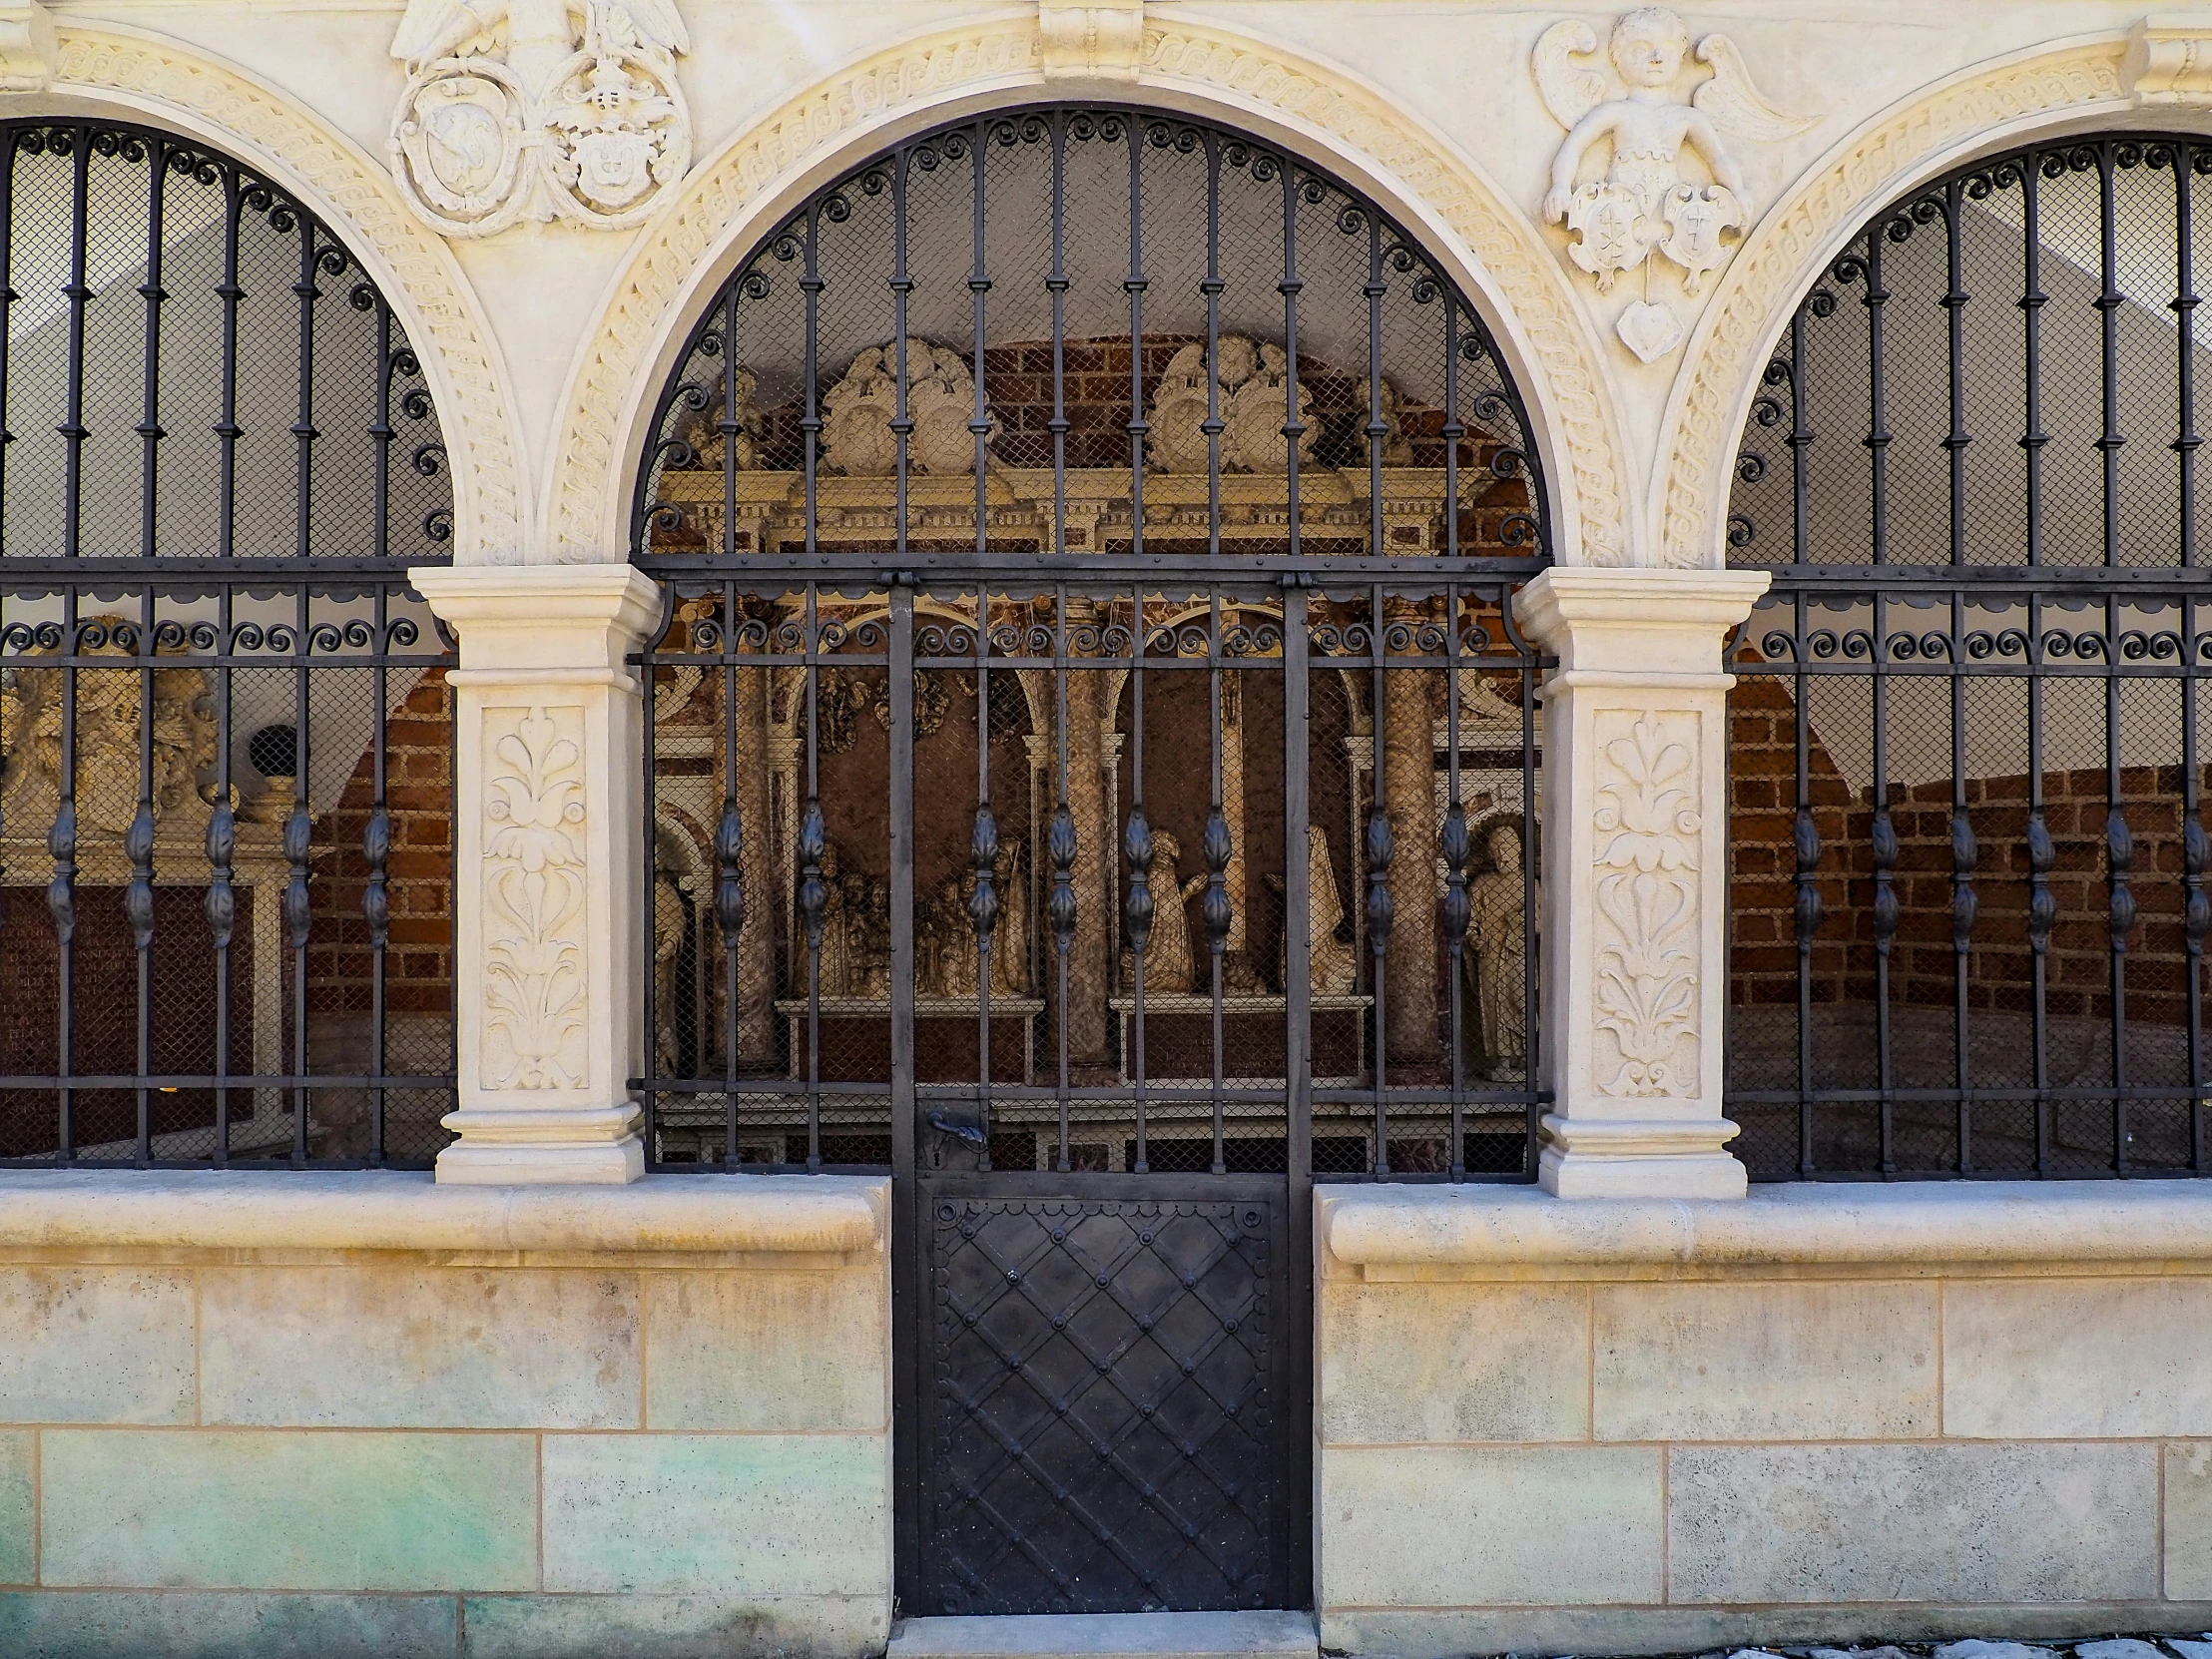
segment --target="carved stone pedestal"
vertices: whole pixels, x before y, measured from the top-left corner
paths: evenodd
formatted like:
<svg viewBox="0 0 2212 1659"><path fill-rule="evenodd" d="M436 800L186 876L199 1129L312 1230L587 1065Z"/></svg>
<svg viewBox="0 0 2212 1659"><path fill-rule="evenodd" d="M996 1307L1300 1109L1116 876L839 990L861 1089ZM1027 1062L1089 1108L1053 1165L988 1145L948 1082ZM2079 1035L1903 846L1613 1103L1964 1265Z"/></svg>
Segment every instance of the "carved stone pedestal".
<svg viewBox="0 0 2212 1659"><path fill-rule="evenodd" d="M438 1157L437 1180L465 1184L624 1183L642 1175L643 1151L627 1081L643 1060L640 783L642 722L639 682L624 661L660 613L656 585L627 566L424 568L410 578L436 613L458 629L462 666L450 676L455 689L456 957L459 1108L442 1121L461 1137Z"/></svg>
<svg viewBox="0 0 2212 1659"><path fill-rule="evenodd" d="M1546 683L1547 786L1544 807L1544 1052L1555 1104L1543 1121L1540 1183L1558 1197L1743 1197L1746 1170L1724 1147L1738 1130L1722 1113L1727 882L1726 690L1719 649L1728 629L1744 620L1770 580L1764 572L1553 569L1531 582L1515 604L1519 627L1559 661Z"/></svg>

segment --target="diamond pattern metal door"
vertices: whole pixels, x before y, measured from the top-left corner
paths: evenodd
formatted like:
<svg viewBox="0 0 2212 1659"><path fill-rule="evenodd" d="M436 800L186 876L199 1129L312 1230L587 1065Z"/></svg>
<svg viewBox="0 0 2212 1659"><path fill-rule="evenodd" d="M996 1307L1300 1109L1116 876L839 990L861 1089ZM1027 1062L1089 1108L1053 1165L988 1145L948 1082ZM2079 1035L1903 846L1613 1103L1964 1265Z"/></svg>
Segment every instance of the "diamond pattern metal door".
<svg viewBox="0 0 2212 1659"><path fill-rule="evenodd" d="M923 1474L928 1598L943 1613L1221 1609L1285 1605L1278 1346L1283 1308L1283 1207L1280 1199L1122 1200L973 1196L936 1196L929 1213L929 1366L933 1396Z"/></svg>

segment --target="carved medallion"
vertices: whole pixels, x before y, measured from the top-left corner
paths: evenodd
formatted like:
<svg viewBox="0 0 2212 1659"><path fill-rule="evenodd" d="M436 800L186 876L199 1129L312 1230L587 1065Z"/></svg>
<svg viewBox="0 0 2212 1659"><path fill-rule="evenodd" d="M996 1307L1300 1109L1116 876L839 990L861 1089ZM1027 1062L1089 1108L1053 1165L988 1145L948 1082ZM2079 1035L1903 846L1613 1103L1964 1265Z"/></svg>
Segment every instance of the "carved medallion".
<svg viewBox="0 0 2212 1659"><path fill-rule="evenodd" d="M411 205L431 225L450 236L489 236L526 218L616 229L638 223L689 167L690 119L675 77L675 55L688 49L688 33L671 0L589 0L574 10L563 0L411 0L391 47L411 72L395 113L388 145L395 178Z"/></svg>

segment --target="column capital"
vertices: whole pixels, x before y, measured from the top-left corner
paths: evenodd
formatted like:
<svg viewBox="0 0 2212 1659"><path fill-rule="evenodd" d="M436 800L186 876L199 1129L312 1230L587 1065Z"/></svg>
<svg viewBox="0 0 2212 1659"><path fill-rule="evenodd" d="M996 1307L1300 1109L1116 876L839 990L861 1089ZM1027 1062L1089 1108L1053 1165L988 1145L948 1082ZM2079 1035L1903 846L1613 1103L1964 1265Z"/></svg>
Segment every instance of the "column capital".
<svg viewBox="0 0 2212 1659"><path fill-rule="evenodd" d="M1531 581L1515 601L1516 624L1558 662L1545 681L1544 1049L1554 1108L1544 1119L1538 1179L1558 1197L1743 1197L1746 1171L1724 1148L1738 1129L1722 1115L1727 893L1727 688L1720 650L1727 631L1745 620L1771 580L1765 571L1550 569Z"/></svg>
<svg viewBox="0 0 2212 1659"><path fill-rule="evenodd" d="M448 676L455 689L455 951L458 1108L442 1122L461 1137L438 1156L437 1180L465 1184L616 1183L637 1179L645 1162L629 1082L642 1052L640 908L642 720L640 682L625 660L662 618L660 586L628 566L419 568L409 578L436 614L458 630L461 666Z"/></svg>

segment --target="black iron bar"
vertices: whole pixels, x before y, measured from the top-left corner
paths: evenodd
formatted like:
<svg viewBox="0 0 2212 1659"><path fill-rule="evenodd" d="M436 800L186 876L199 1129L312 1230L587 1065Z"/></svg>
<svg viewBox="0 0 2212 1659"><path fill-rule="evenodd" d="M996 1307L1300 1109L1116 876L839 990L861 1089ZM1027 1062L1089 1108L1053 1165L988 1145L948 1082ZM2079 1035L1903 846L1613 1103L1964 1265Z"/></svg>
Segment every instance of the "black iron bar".
<svg viewBox="0 0 2212 1659"><path fill-rule="evenodd" d="M87 248L89 229L89 169L94 140L90 128L76 128L73 133L70 276L63 290L69 301L68 357L64 419L56 429L64 439L64 475L62 489L62 554L75 559L81 552L81 520L83 485L83 448L89 433L84 423L86 308L95 295L88 282Z"/></svg>
<svg viewBox="0 0 2212 1659"><path fill-rule="evenodd" d="M2096 145L2101 289L2094 303L2100 315L2100 344L2102 429L2096 443L2101 459L2102 508L2101 561L2108 567L2119 564L2120 498L2119 456L2126 439L2119 426L2121 401L2118 355L2118 312L2129 302L2119 288L2114 194L2114 148L2109 142Z"/></svg>
<svg viewBox="0 0 2212 1659"><path fill-rule="evenodd" d="M740 1133L741 997L743 990L739 949L746 913L743 879L743 826L737 803L738 741L738 649L742 634L737 583L733 579L722 586L723 708L724 803L714 839L717 877L715 910L724 956L724 1016L721 1023L724 1054L725 1116L724 1168L737 1169L741 1160ZM755 834L764 833L765 826L754 826Z"/></svg>
<svg viewBox="0 0 2212 1659"><path fill-rule="evenodd" d="M1222 459L1220 438L1225 426L1221 412L1220 297L1226 285L1220 275L1220 153L1218 136L1209 129L1203 138L1207 178L1206 243L1206 274L1199 285L1205 300L1206 336L1207 415L1201 427L1208 446L1208 556L1217 558L1221 552L1222 501L1221 496Z"/></svg>
<svg viewBox="0 0 2212 1659"><path fill-rule="evenodd" d="M137 429L141 442L140 554L150 559L159 554L158 513L159 491L159 444L166 434L161 425L161 350L162 306L167 297L162 275L166 251L164 237L168 144L157 135L147 141L147 163L149 170L147 259L144 278L138 289L145 305L142 416ZM4 384L0 384L0 399L4 399Z"/></svg>
<svg viewBox="0 0 2212 1659"><path fill-rule="evenodd" d="M76 751L79 671L73 663L61 667L61 698L56 817L49 831L48 848L54 866L45 897L56 929L58 958L57 1057L60 1161L67 1164L75 1158L74 1098L70 1078L76 1067L75 1047L74 948L77 863ZM65 591L61 638L73 652L80 647L79 591L73 586Z"/></svg>
<svg viewBox="0 0 2212 1659"><path fill-rule="evenodd" d="M311 907L309 883L313 824L309 811L311 702L308 657L313 637L311 593L302 586L295 597L294 661L290 671L293 691L293 808L283 828L282 846L288 870L282 905L292 960L292 1034L293 1109L292 1162L304 1165L308 1156L308 1070L309 954Z"/></svg>
<svg viewBox="0 0 2212 1659"><path fill-rule="evenodd" d="M2206 875L2212 868L2212 835L2207 834L2202 819L2198 732L2198 652L2184 653L2182 683L2182 837L2184 973L2189 1090L2191 1169L2200 1175L2206 1172L2206 1087L2203 1007L2205 939L2212 930L2212 894L2206 891ZM2198 601L2192 598L2181 603L2182 637L2187 642L2198 638Z"/></svg>
<svg viewBox="0 0 2212 1659"><path fill-rule="evenodd" d="M1901 850L1891 811L1888 757L1888 653L1884 595L1876 593L1873 603L1872 724L1873 775L1870 849L1874 874L1873 919L1875 955L1875 1004L1878 1077L1883 1097L1879 1115L1880 1173L1887 1178L1896 1174L1894 1119L1890 1103L1894 1086L1893 1017L1891 994L1892 949L1900 918L1900 904L1893 881Z"/></svg>
<svg viewBox="0 0 2212 1659"><path fill-rule="evenodd" d="M1963 287L1962 218L1965 182L1954 176L1946 185L1941 199L1944 224L1947 285L1939 302L1945 312L1949 427L1942 441L1947 463L1948 501L1948 562L1954 566L1965 563L1966 513L1966 453L1972 438L1965 425L1966 378L1965 343L1965 311L1971 297Z"/></svg>
<svg viewBox="0 0 2212 1659"><path fill-rule="evenodd" d="M1951 777L1950 831L1952 903L1954 1081L1960 1097L1955 1126L1957 1174L1972 1174L1971 1125L1966 1101L1972 1085L1969 1012L1971 946L1979 905L1972 878L1978 859L1978 847L1968 809L1967 680L1954 676L1950 680L1950 767ZM1950 617L1951 640L1962 641L1967 635L1964 596L1953 594Z"/></svg>
<svg viewBox="0 0 2212 1659"><path fill-rule="evenodd" d="M2174 140L2171 149L2175 186L2176 296L2170 305L2176 316L2178 431L2172 447L2177 456L2178 516L2178 563L2184 570L2195 567L2196 454L2205 442L2196 429L2194 312L2200 301L2194 289L2194 258L2191 185L2197 151L2188 141Z"/></svg>
<svg viewBox="0 0 2212 1659"><path fill-rule="evenodd" d="M138 796L136 810L124 841L132 872L125 891L124 908L132 929L137 982L136 1069L143 1076L153 1071L153 946L155 934L154 845L154 738L155 732L154 675L136 674L138 697ZM137 1161L142 1168L152 1159L152 1093L143 1082L136 1090ZM138 641L142 649L153 651L156 641L156 596L150 589L141 593Z"/></svg>
<svg viewBox="0 0 2212 1659"><path fill-rule="evenodd" d="M1393 920L1393 902L1387 886L1394 847L1386 809L1384 589L1379 584L1369 588L1369 668L1372 682L1371 809L1366 829L1367 897L1366 921L1371 962L1373 1049L1371 1064L1375 1145L1372 1169L1378 1177L1388 1175L1386 1086L1387 998L1385 955Z"/></svg>
<svg viewBox="0 0 2212 1659"><path fill-rule="evenodd" d="M371 1127L370 1163L386 1162L386 1092L382 1079L387 1067L385 1018L389 913L388 865L391 842L391 826L388 808L388 668L380 659L370 668L371 726L371 810L363 834L363 857L367 872L362 901L370 952L370 997L369 1052ZM375 590L373 621L378 648L389 636L389 588L380 586Z"/></svg>
<svg viewBox="0 0 2212 1659"><path fill-rule="evenodd" d="M2115 676L2105 681L2106 816L2104 830L2107 866L2111 1056L2111 1079L2114 1091L2113 1156L2115 1173L2124 1177L2130 1170L2126 1051L2127 953L2138 907L2129 882L2135 852L2132 835L2123 811L2122 681ZM2122 635L2122 615L2117 599L2106 603L2106 640L2117 642Z"/></svg>
<svg viewBox="0 0 2212 1659"><path fill-rule="evenodd" d="M1792 828L1795 862L1794 928L1797 950L1798 1043L1798 1085L1801 1097L1798 1168L1801 1178L1810 1177L1815 1167L1815 1124L1811 1100L1813 1088L1813 960L1816 938L1824 917L1819 877L1823 849L1811 798L1810 757L1810 718L1805 653L1792 653L1796 667L1793 706L1796 817ZM1795 638L1802 641L1807 635L1807 597L1802 591L1793 596Z"/></svg>
<svg viewBox="0 0 2212 1659"><path fill-rule="evenodd" d="M1877 566L1888 563L1888 452L1894 437L1887 425L1884 311L1890 295L1883 278L1882 235L1871 231L1865 239L1867 251L1864 262L1866 288L1863 300L1867 316L1869 408L1869 428L1864 443L1869 455L1870 561Z"/></svg>
<svg viewBox="0 0 2212 1659"><path fill-rule="evenodd" d="M640 1058L643 1081L640 1096L645 1154L649 1161L659 1163L661 1146L657 1088L661 1067L661 1020L666 1017L659 1000L659 835L657 708L658 650L664 645L679 604L675 585L662 586L660 613L642 656L639 671L644 767L640 854L642 861L642 901L634 924L638 929L644 1010L644 1051Z"/></svg>
<svg viewBox="0 0 2212 1659"><path fill-rule="evenodd" d="M219 440L219 496L217 526L217 553L226 560L236 554L238 444L244 430L239 423L238 370L240 304L246 295L240 283L240 243L244 198L238 169L226 166L221 172L226 195L223 278L215 290L223 305L223 336L219 415L213 429Z"/></svg>
<svg viewBox="0 0 2212 1659"><path fill-rule="evenodd" d="M820 648L819 588L811 582L805 590L802 642L805 654L805 748L806 798L796 850L800 867L795 901L807 951L807 1068L808 1168L820 1169L821 1077L821 955L828 890L822 874L828 850L827 823L821 805L819 783L820 711ZM898 690L895 675L890 689L895 696Z"/></svg>
<svg viewBox="0 0 2212 1659"><path fill-rule="evenodd" d="M1053 588L1053 601L1054 775L1055 805L1048 831L1048 847L1053 881L1047 906L1057 962L1056 1035L1056 1097L1060 1123L1068 1122L1070 1078L1070 1044L1068 1026L1071 951L1078 920L1078 898L1072 877L1079 850L1077 829L1069 803L1068 591L1064 583ZM990 1169L988 1125L986 1121L981 1152L981 1168Z"/></svg>
<svg viewBox="0 0 2212 1659"><path fill-rule="evenodd" d="M290 429L295 447L294 557L306 560L312 553L313 447L318 434L314 422L314 339L315 305L321 294L315 278L322 253L317 244L318 226L303 214L295 222L300 244L299 272L293 286L298 308L297 367L297 411Z"/></svg>
<svg viewBox="0 0 2212 1659"><path fill-rule="evenodd" d="M2047 999L2048 945L2058 906L2046 879L2055 862L2055 849L2044 817L2042 754L2042 658L2039 600L2031 594L2027 603L2027 650L2029 658L2027 684L2028 812L2025 839L2029 868L2027 931L2031 952L2031 1026L2035 1114L2035 1172L2039 1177L2050 1173L2051 1091L2048 1061Z"/></svg>
<svg viewBox="0 0 2212 1659"><path fill-rule="evenodd" d="M972 305L971 376L974 390L973 405L968 427L973 439L975 551L980 555L988 551L988 467L987 444L992 431L986 392L986 298L992 284L987 273L986 242L986 156L989 140L989 121L978 119L972 133L972 264L968 282ZM987 631L987 615L978 614Z"/></svg>
<svg viewBox="0 0 2212 1659"><path fill-rule="evenodd" d="M2050 438L2043 429L2040 376L2041 316L2049 298L2040 285L2041 248L2038 157L2031 153L2021 163L2023 291L2019 303L2022 314L2023 342L2023 431L2019 442L2024 454L2025 564L2032 568L2042 564L2043 511L2042 462Z"/></svg>
<svg viewBox="0 0 2212 1659"><path fill-rule="evenodd" d="M1149 872L1156 850L1144 804L1144 678L1148 628L1142 585L1131 590L1130 736L1131 806L1124 837L1124 853L1129 865L1125 925L1130 947L1132 975L1131 1061L1135 1137L1130 1173L1149 1174L1149 1150L1147 1141L1145 968L1150 934L1156 919Z"/></svg>
<svg viewBox="0 0 2212 1659"><path fill-rule="evenodd" d="M1210 727L1210 799L1202 848L1207 873L1200 915L1207 938L1210 968L1213 1173L1225 1173L1224 1114L1225 1056L1224 951L1234 921L1225 877L1232 857L1231 835L1224 810L1223 641L1221 596L1218 588L1209 595L1207 644Z"/></svg>
<svg viewBox="0 0 2212 1659"><path fill-rule="evenodd" d="M1447 807L1439 839L1446 870L1446 885L1441 908L1447 955L1449 1066L1451 1098L1450 1137L1447 1168L1453 1181L1464 1177L1464 1072L1461 971L1470 918L1467 867L1471 852L1460 783L1460 591L1456 584L1446 584L1444 609L1449 660L1446 672Z"/></svg>
<svg viewBox="0 0 2212 1659"><path fill-rule="evenodd" d="M211 872L204 906L211 929L215 968L214 1053L216 1125L215 1162L219 1168L228 1163L230 1150L231 949L236 920L236 895L232 874L236 835L232 751L233 669L227 662L215 667L216 795L205 843ZM227 655L234 633L234 591L227 585L218 595L217 636Z"/></svg>
<svg viewBox="0 0 2212 1659"><path fill-rule="evenodd" d="M1140 560L1144 555L1144 510L1145 444L1149 429L1144 410L1144 359L1143 296L1148 286L1143 264L1142 183L1143 122L1133 118L1125 123L1129 154L1129 217L1130 259L1129 274L1123 284L1129 300L1130 332L1130 415L1125 427L1129 440L1131 507L1131 556ZM1142 595L1138 599L1138 635L1133 654L1143 656Z"/></svg>

